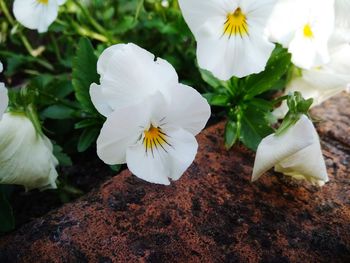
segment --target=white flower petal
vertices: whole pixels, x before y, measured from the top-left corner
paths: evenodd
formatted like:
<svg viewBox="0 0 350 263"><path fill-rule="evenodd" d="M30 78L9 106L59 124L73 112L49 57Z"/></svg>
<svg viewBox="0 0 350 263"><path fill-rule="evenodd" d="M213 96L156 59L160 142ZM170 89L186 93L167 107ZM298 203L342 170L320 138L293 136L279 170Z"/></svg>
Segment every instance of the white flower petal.
<svg viewBox="0 0 350 263"><path fill-rule="evenodd" d="M106 97L103 93L103 89L98 85L94 83L90 85L90 91L89 91L92 102L99 113L106 117L112 113L113 111L112 109L106 101Z"/></svg>
<svg viewBox="0 0 350 263"><path fill-rule="evenodd" d="M145 147L141 142L128 148L127 153L127 164L130 171L138 177L149 182L154 183L168 185L170 184L169 179L178 180L188 167L190 166L194 159L197 151L198 145L194 136L190 133L182 129L177 129L173 130L165 130L165 132L168 136L168 141L169 145L164 145L163 148L159 146L151 152L150 151L146 152Z"/></svg>
<svg viewBox="0 0 350 263"><path fill-rule="evenodd" d="M264 173L276 165L281 163L285 166L288 164L284 161L294 155L294 157L300 155L304 149L314 144L319 144L319 139L314 127L310 120L305 116L303 115L298 122L285 133L279 136L275 136L274 134L268 136L262 140L258 147L255 160L252 178L252 181L256 181ZM305 158L301 160L308 163L312 159ZM316 160L321 162L324 160Z"/></svg>
<svg viewBox="0 0 350 263"><path fill-rule="evenodd" d="M170 138L169 142L174 147L169 150L170 160L169 158L170 164L170 173L169 177L173 180L178 180L193 162L197 152L198 148L198 144L194 136L189 132L182 129L176 129L178 130L166 131Z"/></svg>
<svg viewBox="0 0 350 263"><path fill-rule="evenodd" d="M55 169L58 163L52 152L52 145L48 138L37 134L33 125L29 119L23 115L9 113L5 113L2 120L0 122L0 179L0 183L5 184L15 184L22 185L28 190L35 188L44 189L57 187L55 182L58 175Z"/></svg>
<svg viewBox="0 0 350 263"><path fill-rule="evenodd" d="M335 0L335 19L336 27L339 28L339 27L342 28L350 30L350 20L349 16L350 10L350 1L348 0Z"/></svg>
<svg viewBox="0 0 350 263"><path fill-rule="evenodd" d="M328 44L328 39L323 39L311 38L307 38L304 36L303 29L299 29L295 34L295 36L289 45L289 52L292 53L292 62L296 65L302 68L306 69L310 69L313 67L322 65L329 62L329 54L328 47L327 42Z"/></svg>
<svg viewBox="0 0 350 263"><path fill-rule="evenodd" d="M3 114L7 108L9 100L8 97L7 93L7 89L6 89L4 84L2 83L0 83L0 121L1 119Z"/></svg>
<svg viewBox="0 0 350 263"><path fill-rule="evenodd" d="M222 19L222 17L226 17L227 13L234 11L237 7L237 1L217 0L209 0L205 1L199 0L179 0L179 4L181 8L184 18L189 26L194 35L196 35L199 29L209 20L209 21L218 19Z"/></svg>
<svg viewBox="0 0 350 263"><path fill-rule="evenodd" d="M133 146L130 146L127 150L126 159L129 170L135 175L140 178L148 182L153 183L166 185L170 185L169 176L169 168L166 162L169 160L162 160L166 158L165 154L160 154L159 152L155 152L152 157L151 153L146 154L144 145L140 143Z"/></svg>
<svg viewBox="0 0 350 263"><path fill-rule="evenodd" d="M321 186L329 180L328 178L327 171L321 149L317 139L313 144L300 151L278 163L275 167L275 171L279 172L292 177L299 180L304 180L308 181L313 184Z"/></svg>
<svg viewBox="0 0 350 263"><path fill-rule="evenodd" d="M210 107L207 101L202 96L199 92L192 88L185 85L179 84L173 87L169 87L169 96L171 97L171 101L168 107L169 109L166 115L166 119L164 121L170 125L174 125L182 128L190 132L194 135L197 135L205 126L210 116L211 112Z"/></svg>
<svg viewBox="0 0 350 263"><path fill-rule="evenodd" d="M303 3L304 0L279 0L274 7L273 11L269 19L268 28L269 36L271 41L281 43L284 47L288 47L289 43L293 39L295 31L299 28L301 28L307 20L307 9Z"/></svg>
<svg viewBox="0 0 350 263"><path fill-rule="evenodd" d="M131 145L135 144L144 130L149 125L150 109L148 103L143 105L129 106L118 110L109 115L101 130L100 134L97 140L97 153L100 159L109 164L122 164L126 162L126 149Z"/></svg>
<svg viewBox="0 0 350 263"><path fill-rule="evenodd" d="M13 10L15 17L21 24L30 29L37 29L39 33L46 32L49 26L54 22L57 17L58 13L58 5L56 0L49 0L47 4L43 4L36 0L14 0Z"/></svg>
<svg viewBox="0 0 350 263"><path fill-rule="evenodd" d="M159 58L155 61L154 55L143 49L133 44L118 44L106 49L101 55L98 61L98 72L101 76L99 88L100 87L101 91L99 95L103 94L106 106L96 105L97 108L110 108L113 110L130 105L139 103L149 96L160 90L166 95L168 85L178 84L178 78L174 69L169 63L164 60ZM92 101L101 101L100 98L92 98ZM93 92L91 95L94 96ZM94 90L96 85L95 83Z"/></svg>

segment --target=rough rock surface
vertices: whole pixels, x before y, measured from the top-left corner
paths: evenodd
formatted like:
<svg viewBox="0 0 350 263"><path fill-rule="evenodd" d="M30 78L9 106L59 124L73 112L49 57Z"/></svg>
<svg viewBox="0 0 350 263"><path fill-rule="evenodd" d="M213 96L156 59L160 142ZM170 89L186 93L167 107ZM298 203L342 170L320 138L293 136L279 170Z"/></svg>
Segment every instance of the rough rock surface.
<svg viewBox="0 0 350 263"><path fill-rule="evenodd" d="M321 189L299 182L293 181L278 174L271 172L262 177L257 183L250 183L250 179L254 157L253 153L239 146L230 151L224 150L222 138L223 122L206 130L199 136L200 150L195 162L181 179L168 187L150 184L134 177L127 171L109 180L81 199L50 213L42 218L35 219L15 232L0 239L0 262L137 262L350 262L350 99L349 95L342 95L314 110L314 115L323 119L318 125L330 178L330 182Z"/></svg>

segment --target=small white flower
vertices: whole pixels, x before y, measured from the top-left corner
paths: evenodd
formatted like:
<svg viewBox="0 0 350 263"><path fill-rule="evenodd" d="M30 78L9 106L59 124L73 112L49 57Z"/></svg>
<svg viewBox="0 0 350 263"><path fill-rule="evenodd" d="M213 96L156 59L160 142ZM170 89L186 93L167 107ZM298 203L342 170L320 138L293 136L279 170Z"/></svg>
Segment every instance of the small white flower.
<svg viewBox="0 0 350 263"><path fill-rule="evenodd" d="M30 29L36 29L40 33L46 32L49 26L54 22L57 17L58 13L58 9L60 5L64 4L67 0L15 0L13 6L13 11L16 19L24 26Z"/></svg>
<svg viewBox="0 0 350 263"><path fill-rule="evenodd" d="M200 67L210 71L217 77L223 80L228 80L233 76L242 77L263 71L274 47L272 43L268 41L265 31L266 25L270 14L275 3L275 0L261 0L257 1L245 0L180 0L179 3L184 17L196 39L197 43L197 55L198 63Z"/></svg>
<svg viewBox="0 0 350 263"><path fill-rule="evenodd" d="M328 42L333 31L334 27L334 0L327 0L323 1L315 0L279 0L275 7L269 22L269 27L270 39L275 42L279 43L286 47L292 55L292 62L296 65L302 68L307 69L325 64L329 61Z"/></svg>
<svg viewBox="0 0 350 263"><path fill-rule="evenodd" d="M7 90L4 84L5 83L0 82L0 121L1 119L3 114L7 108L8 104L8 97ZM3 66L1 62L0 63L0 74L3 70Z"/></svg>
<svg viewBox="0 0 350 263"><path fill-rule="evenodd" d="M178 83L177 74L170 64L159 58L155 61L152 54L132 44L126 45L116 45L106 50L98 60L98 70L101 75L101 85L92 84L90 92L92 100L96 108L107 117L97 141L97 154L106 164L120 164L127 163L129 169L137 176L149 182L168 185L169 179L176 180L180 177L193 161L198 147L195 137L204 127L210 115L210 108L206 100L196 91L192 88Z"/></svg>
<svg viewBox="0 0 350 263"><path fill-rule="evenodd" d="M31 121L24 114L10 113L5 113L0 123L0 184L10 184L23 185L28 190L36 188L43 189L56 188L56 179L58 175L55 169L58 163L52 152L52 145L49 139L45 136L37 133Z"/></svg>
<svg viewBox="0 0 350 263"><path fill-rule="evenodd" d="M277 136L274 134L270 135L263 139L258 148L256 155L252 177L252 181L256 181L266 172L274 166L276 171L292 177L298 180L306 180L313 184L321 186L328 181L328 177L326 168L321 149L318 135L311 121L304 115L303 115L297 123L284 134Z"/></svg>

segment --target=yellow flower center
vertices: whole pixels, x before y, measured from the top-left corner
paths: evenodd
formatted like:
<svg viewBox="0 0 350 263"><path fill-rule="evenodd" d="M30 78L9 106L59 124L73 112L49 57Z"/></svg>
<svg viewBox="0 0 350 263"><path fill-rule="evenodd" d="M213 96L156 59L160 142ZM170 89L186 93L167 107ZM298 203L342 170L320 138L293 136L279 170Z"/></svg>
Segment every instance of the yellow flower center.
<svg viewBox="0 0 350 263"><path fill-rule="evenodd" d="M47 5L49 1L50 0L37 0L38 3L41 4Z"/></svg>
<svg viewBox="0 0 350 263"><path fill-rule="evenodd" d="M304 28L303 32L305 37L308 38L313 38L314 35L310 25L308 24L307 23L304 27Z"/></svg>
<svg viewBox="0 0 350 263"><path fill-rule="evenodd" d="M158 127L154 127L152 124L149 129L144 131L144 135L143 144L147 153L150 149L152 153L153 156L153 150L156 149L158 150L160 146L165 152L167 152L164 146L166 144L170 146L171 146L167 141L167 135Z"/></svg>
<svg viewBox="0 0 350 263"><path fill-rule="evenodd" d="M227 15L227 19L225 23L224 24L224 34L229 36L230 37L233 35L238 35L238 34L242 37L248 35L248 25L246 15L242 12L241 8L238 7L234 12Z"/></svg>

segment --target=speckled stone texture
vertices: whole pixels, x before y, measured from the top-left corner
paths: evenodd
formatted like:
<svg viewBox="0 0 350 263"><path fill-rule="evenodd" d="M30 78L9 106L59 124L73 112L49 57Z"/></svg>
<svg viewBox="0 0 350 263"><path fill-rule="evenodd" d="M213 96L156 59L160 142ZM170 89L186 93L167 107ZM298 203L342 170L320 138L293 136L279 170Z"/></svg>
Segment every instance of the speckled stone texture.
<svg viewBox="0 0 350 263"><path fill-rule="evenodd" d="M299 182L293 181L278 174L271 172L262 177L257 183L251 184L250 179L255 154L239 145L230 151L224 150L222 137L224 124L220 123L208 129L198 136L200 149L195 162L180 180L168 187L150 184L136 178L126 171L108 181L76 202L68 204L42 218L35 219L15 232L0 239L0 262L36 262L157 262L344 262L350 262L350 141L349 137L350 117L350 95L343 94L314 110L314 115L323 119L317 124L322 140L322 145L331 181L321 189Z"/></svg>

